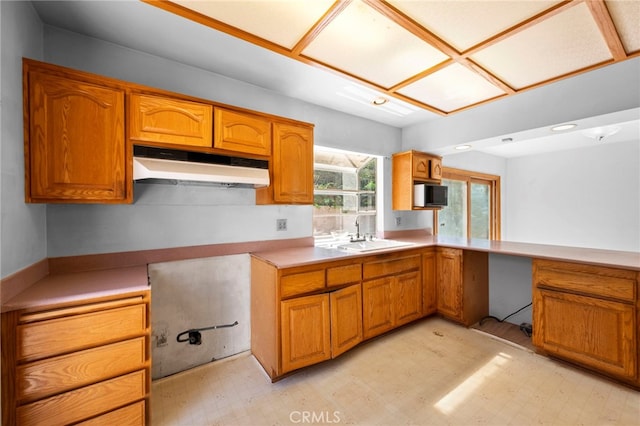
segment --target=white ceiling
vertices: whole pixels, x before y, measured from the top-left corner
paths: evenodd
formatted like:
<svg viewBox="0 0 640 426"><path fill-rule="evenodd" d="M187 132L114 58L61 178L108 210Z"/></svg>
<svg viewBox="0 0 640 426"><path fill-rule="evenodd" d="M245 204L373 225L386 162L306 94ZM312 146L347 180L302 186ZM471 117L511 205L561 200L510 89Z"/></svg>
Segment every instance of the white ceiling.
<svg viewBox="0 0 640 426"><path fill-rule="evenodd" d="M585 5L568 8L551 18L474 51L473 46L505 27L524 19L558 1L508 2L512 9L505 13L501 2L412 1L396 0L388 2L414 16L416 20L438 34L450 49L472 52L467 56L478 64L499 64L501 84L496 86L486 72L492 65L482 65L485 72L479 74L458 62L442 63L448 56L405 31L389 30L396 23L371 10L365 10L364 16L355 12L365 4L358 2L352 3L301 51L315 60L339 64L350 73L347 77L325 66L318 66L278 51L279 46L293 47L334 0L313 0L310 4L299 0L267 0L250 2L253 15L238 14L238 6L246 0L206 2L180 2L194 8L214 4L216 12L234 26L228 33L236 35L237 28L256 33L278 45L269 49L139 1L52 1L32 2L44 23L214 72L295 98L397 127L402 127L438 118L473 103L504 95L505 87L513 92L578 66L585 66L610 58L611 54L594 28ZM513 143L505 143L495 139L474 142L474 148L495 155L509 157L584 145L595 141L582 135L583 129L603 124L586 120L576 131L539 139L539 133L512 135ZM529 64L499 58L512 57L521 45L548 36L546 42L559 51L578 49L576 45L558 43L557 33L565 26L570 27L574 37L587 43L570 61L552 61L553 67L533 70ZM630 115L607 119L605 124L622 123L619 133L606 139L606 143L631 139L638 140L638 110ZM336 43L344 44L345 38L340 31L348 31L358 19L373 20L379 31L356 40L350 40L348 48L334 49ZM638 31L633 16L640 16L640 2L636 4L630 19L624 13L615 23L626 36L627 49L638 49ZM418 60L398 54L399 47L409 45L421 52ZM424 77L390 91L389 87L404 79L415 77L416 73ZM391 100L383 106L373 106L370 101L381 94ZM443 88L445 84L453 81L458 92L454 93ZM448 31L450 21L458 21L460 31ZM545 55L544 48L538 53L531 48L531 55ZM430 14L422 10L428 2ZM433 72L420 74L425 68ZM401 67L392 66L395 60Z"/></svg>

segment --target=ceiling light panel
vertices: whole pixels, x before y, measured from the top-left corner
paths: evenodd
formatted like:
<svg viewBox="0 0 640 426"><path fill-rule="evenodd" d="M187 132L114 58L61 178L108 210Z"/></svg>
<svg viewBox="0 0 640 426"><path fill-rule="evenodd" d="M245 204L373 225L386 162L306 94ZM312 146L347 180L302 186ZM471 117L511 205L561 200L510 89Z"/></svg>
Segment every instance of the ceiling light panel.
<svg viewBox="0 0 640 426"><path fill-rule="evenodd" d="M625 50L628 54L640 51L640 1L636 1L622 0L614 1L608 0L606 5L617 29Z"/></svg>
<svg viewBox="0 0 640 426"><path fill-rule="evenodd" d="M449 112L489 99L506 94L502 90L492 84L482 77L457 63L446 67L426 77L400 89L399 93L421 102L432 105L442 111Z"/></svg>
<svg viewBox="0 0 640 426"><path fill-rule="evenodd" d="M486 48L471 56L474 61L480 64L517 90L593 65L612 59L611 54L594 20L585 3L580 3L516 34Z"/></svg>
<svg viewBox="0 0 640 426"><path fill-rule="evenodd" d="M335 19L324 29L302 53L306 56L386 88L390 87L447 59L448 57L394 22L360 1L354 1Z"/></svg>
<svg viewBox="0 0 640 426"><path fill-rule="evenodd" d="M282 46L291 49L322 16L333 4L335 0L304 0L250 1L246 0L226 1L183 1L179 0L173 2L185 7Z"/></svg>
<svg viewBox="0 0 640 426"><path fill-rule="evenodd" d="M432 1L398 0L392 0L388 2L437 36L461 52L468 49L491 37L528 19L560 2L558 1L455 1L450 0Z"/></svg>

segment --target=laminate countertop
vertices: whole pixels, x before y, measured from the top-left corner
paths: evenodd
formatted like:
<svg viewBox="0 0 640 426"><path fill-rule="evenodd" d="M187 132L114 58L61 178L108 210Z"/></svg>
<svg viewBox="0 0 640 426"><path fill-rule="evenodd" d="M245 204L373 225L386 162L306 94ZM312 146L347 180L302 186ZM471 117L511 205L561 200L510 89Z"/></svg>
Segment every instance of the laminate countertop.
<svg viewBox="0 0 640 426"><path fill-rule="evenodd" d="M20 309L53 308L64 305L83 302L89 300L149 290L148 278L146 265L118 268L102 270L64 273L49 275L38 281L2 305L2 313Z"/></svg>
<svg viewBox="0 0 640 426"><path fill-rule="evenodd" d="M436 236L422 236L411 238L398 238L394 240L409 242L413 245L359 253L351 252L329 248L311 247L298 247L294 249L284 249L254 252L252 256L270 263L279 268L287 268L349 258L364 257L384 253L418 248L438 246L508 255L542 259L557 260L640 271L640 253L633 252L549 245L478 239L467 239Z"/></svg>

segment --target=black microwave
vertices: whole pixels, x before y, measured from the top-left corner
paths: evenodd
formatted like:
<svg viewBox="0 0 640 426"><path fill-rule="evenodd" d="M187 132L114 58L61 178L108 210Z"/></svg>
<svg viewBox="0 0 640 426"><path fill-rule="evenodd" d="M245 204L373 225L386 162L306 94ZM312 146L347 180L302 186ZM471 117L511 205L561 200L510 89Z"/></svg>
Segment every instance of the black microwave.
<svg viewBox="0 0 640 426"><path fill-rule="evenodd" d="M443 185L431 184L414 184L414 200L413 205L416 207L445 207L448 203L448 187Z"/></svg>

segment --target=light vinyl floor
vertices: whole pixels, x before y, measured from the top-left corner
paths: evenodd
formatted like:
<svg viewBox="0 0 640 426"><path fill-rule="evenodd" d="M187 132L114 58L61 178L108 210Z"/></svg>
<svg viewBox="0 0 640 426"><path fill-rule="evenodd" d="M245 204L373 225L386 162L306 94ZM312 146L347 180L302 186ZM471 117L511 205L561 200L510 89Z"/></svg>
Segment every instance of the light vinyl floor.
<svg viewBox="0 0 640 426"><path fill-rule="evenodd" d="M428 318L361 345L334 360L306 369L272 384L255 358L247 352L155 381L152 385L152 422L154 426L340 424L351 425L640 425L640 392L486 335L439 318Z"/></svg>

